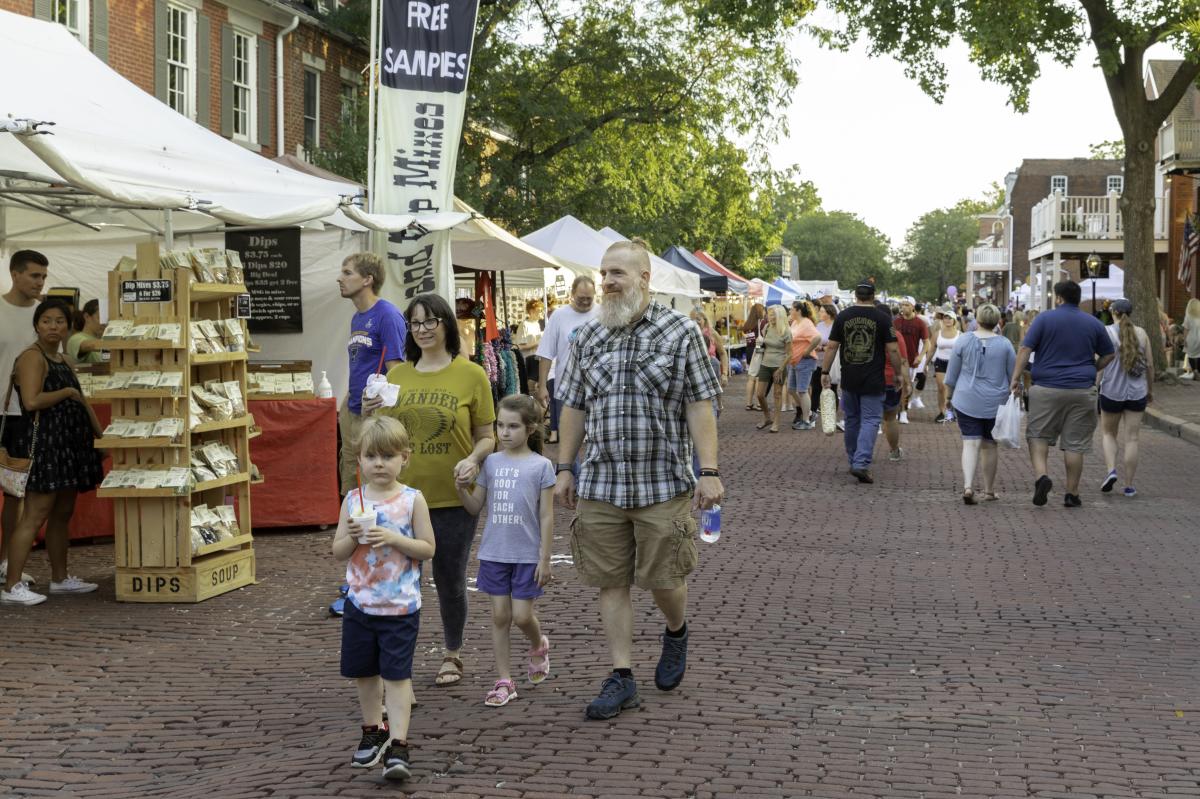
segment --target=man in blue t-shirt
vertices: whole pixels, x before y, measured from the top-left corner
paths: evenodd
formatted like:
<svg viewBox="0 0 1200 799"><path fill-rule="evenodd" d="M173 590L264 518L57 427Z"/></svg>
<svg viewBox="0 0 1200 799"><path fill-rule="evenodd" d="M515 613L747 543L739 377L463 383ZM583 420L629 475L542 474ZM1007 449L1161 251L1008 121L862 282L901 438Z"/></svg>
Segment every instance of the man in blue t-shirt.
<svg viewBox="0 0 1200 799"><path fill-rule="evenodd" d="M361 416L362 395L368 378L380 366L380 357L386 355L382 368L383 373L404 360L407 327L403 314L391 303L378 297L378 293L384 282L385 272L382 259L374 253L360 252L348 256L343 262L338 280L341 296L353 301L356 311L351 322L348 346L349 364L348 392L339 412L339 427L342 443L339 472L342 495L356 486L357 453L351 443L357 439Z"/></svg>
<svg viewBox="0 0 1200 799"><path fill-rule="evenodd" d="M1038 315L1026 335L1018 354L1010 388L1015 394L1021 386L1021 377L1032 352L1036 354L1032 369L1033 386L1029 392L1027 433L1031 461L1036 478L1033 505L1044 506L1053 484L1048 474L1048 450L1060 436L1066 469L1065 507L1078 507L1082 504L1078 493L1085 452L1090 451L1097 418L1097 374L1114 358L1114 348L1102 322L1079 309L1082 288L1076 283L1067 279L1054 285L1056 309Z"/></svg>

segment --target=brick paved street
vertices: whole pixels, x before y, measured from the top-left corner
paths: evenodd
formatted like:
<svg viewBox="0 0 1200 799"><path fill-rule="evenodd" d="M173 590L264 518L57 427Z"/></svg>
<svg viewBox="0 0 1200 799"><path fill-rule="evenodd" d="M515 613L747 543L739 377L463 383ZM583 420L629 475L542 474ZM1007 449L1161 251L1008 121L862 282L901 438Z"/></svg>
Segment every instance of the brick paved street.
<svg viewBox="0 0 1200 799"><path fill-rule="evenodd" d="M1098 494L1098 457L1089 458L1082 510L1061 507L1062 458L1053 460L1056 489L1047 508L1033 508L1025 452L1002 454L999 502L969 508L960 503L957 430L932 424L927 410L903 430L909 461L892 465L881 443L874 486L860 486L847 475L839 440L811 432L758 433L734 382L721 428L727 498L722 540L703 549L692 584L690 669L681 690L661 695L651 682L660 626L645 595L639 595L635 669L644 705L610 722L584 722L582 711L607 669L594 597L565 565L540 609L553 644L553 678L501 710L481 705L492 671L485 597L473 593L466 652L467 680L450 690L433 687L440 627L430 591L416 664L415 775L403 789L345 765L358 734L354 687L337 676L339 625L324 609L340 576L324 533L265 534L257 541L259 585L197 606L137 606L114 603L111 544L73 548L73 571L103 583L97 595L57 598L33 609L0 608L0 796L119 797L358 797L390 795L477 797L628 796L703 797L1200 797L1200 500L1195 487L1200 448L1152 430L1144 433L1138 500ZM49 576L42 551L30 565L43 584ZM555 552L570 552L561 534Z"/></svg>

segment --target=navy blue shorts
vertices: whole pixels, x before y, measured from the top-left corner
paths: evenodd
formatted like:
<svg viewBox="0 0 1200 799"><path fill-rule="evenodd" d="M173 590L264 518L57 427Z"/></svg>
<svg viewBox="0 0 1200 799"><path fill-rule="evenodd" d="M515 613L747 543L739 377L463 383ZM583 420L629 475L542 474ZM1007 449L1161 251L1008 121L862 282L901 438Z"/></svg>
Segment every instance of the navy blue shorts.
<svg viewBox="0 0 1200 799"><path fill-rule="evenodd" d="M340 667L342 677L361 678L380 676L384 679L397 681L411 678L414 651L419 629L419 612L397 616L370 615L365 613L347 599L344 605Z"/></svg>
<svg viewBox="0 0 1200 799"><path fill-rule="evenodd" d="M884 411L892 411L899 407L901 402L901 395L899 390L893 386L887 386L885 390L883 405Z"/></svg>
<svg viewBox="0 0 1200 799"><path fill-rule="evenodd" d="M1148 404L1146 396L1139 399L1121 401L1108 398L1100 393L1099 398L1100 410L1105 413L1118 414L1125 411L1136 412L1144 412Z"/></svg>
<svg viewBox="0 0 1200 799"><path fill-rule="evenodd" d="M985 441L994 441L992 434L996 420L992 418L979 418L966 415L954 408L954 415L963 439L981 439Z"/></svg>
<svg viewBox="0 0 1200 799"><path fill-rule="evenodd" d="M530 600L542 596L544 592L535 579L536 565L524 563L516 564L484 560L480 560L477 578L477 587L480 592L496 596L510 596L515 599Z"/></svg>

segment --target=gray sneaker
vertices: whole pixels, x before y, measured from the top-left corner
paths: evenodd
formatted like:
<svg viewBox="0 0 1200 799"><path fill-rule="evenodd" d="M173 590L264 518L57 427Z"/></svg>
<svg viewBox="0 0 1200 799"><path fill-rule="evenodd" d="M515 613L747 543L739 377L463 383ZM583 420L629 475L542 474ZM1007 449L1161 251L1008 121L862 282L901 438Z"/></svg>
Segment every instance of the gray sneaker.
<svg viewBox="0 0 1200 799"><path fill-rule="evenodd" d="M897 448L897 450L890 452L889 457L889 461L895 462L899 462L903 460L904 456L904 452L902 448Z"/></svg>
<svg viewBox="0 0 1200 799"><path fill-rule="evenodd" d="M640 698L635 681L628 677L622 677L614 671L603 683L599 696L589 704L586 710L587 718L597 720L609 719L619 715L622 710L640 706Z"/></svg>

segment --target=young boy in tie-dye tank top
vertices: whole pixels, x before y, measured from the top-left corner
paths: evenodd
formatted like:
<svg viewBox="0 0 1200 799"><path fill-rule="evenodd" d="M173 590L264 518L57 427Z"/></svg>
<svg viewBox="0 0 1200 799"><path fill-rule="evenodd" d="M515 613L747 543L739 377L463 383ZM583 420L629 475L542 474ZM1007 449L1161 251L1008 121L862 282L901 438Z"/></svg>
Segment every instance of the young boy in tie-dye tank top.
<svg viewBox="0 0 1200 799"><path fill-rule="evenodd" d="M383 761L386 779L403 779L409 776L408 732L412 700L411 672L421 606L420 561L433 557L435 545L427 504L421 492L397 481L412 452L408 434L401 423L388 417L370 417L361 424L358 446L362 488L351 490L344 500L332 547L335 558L347 561L346 580L349 586L343 619L341 675L356 680L363 718L362 737L351 765L367 769ZM382 706L386 704L390 728L383 723Z"/></svg>

